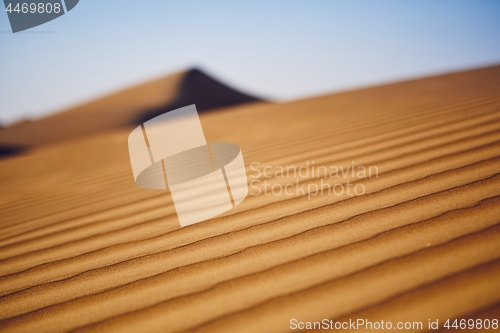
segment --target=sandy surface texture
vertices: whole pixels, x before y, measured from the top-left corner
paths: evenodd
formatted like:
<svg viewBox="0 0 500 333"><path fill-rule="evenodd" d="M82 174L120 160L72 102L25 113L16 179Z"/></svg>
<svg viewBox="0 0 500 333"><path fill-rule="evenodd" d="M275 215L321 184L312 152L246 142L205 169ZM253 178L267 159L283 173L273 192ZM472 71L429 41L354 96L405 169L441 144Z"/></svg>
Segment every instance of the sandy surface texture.
<svg viewBox="0 0 500 333"><path fill-rule="evenodd" d="M423 322L422 332L427 330L429 318L442 324L449 318L500 318L500 66L496 66L283 103L256 103L223 108L199 115L208 141L229 141L241 145L251 193L238 207L202 223L180 229L170 192L141 189L134 184L126 143L134 119L178 97L161 95L179 76L144 85L139 92L112 96L64 114L48 125L51 134L41 146L0 160L0 332L289 332L291 321L343 321L360 318L374 322ZM335 178L319 173L318 165L330 168L376 167L377 175L341 174ZM348 182L364 194L313 193L319 189L345 189ZM33 146L27 133L0 137ZM280 167L302 169L306 175L279 175ZM78 136L69 135L72 128L80 128L74 119L85 119ZM106 109L107 104L118 98L123 108ZM288 193L278 191L291 183ZM31 125L21 124L10 131Z"/></svg>

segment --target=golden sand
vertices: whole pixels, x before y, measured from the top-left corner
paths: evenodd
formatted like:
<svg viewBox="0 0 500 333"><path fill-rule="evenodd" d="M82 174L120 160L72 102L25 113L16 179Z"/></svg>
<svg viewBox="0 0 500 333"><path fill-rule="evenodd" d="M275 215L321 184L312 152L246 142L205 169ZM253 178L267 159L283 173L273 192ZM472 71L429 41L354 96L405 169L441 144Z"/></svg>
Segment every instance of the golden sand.
<svg viewBox="0 0 500 333"><path fill-rule="evenodd" d="M90 131L58 141L0 160L0 331L5 332L195 332L288 332L290 319L305 321L364 319L375 321L422 321L426 331L428 319L481 318L500 318L500 66L496 66L283 103L259 103L222 109L199 115L208 141L236 142L242 149L250 181L255 173L250 164L300 166L311 160L318 165L377 165L379 176L360 180L367 191L363 196L333 195L251 195L235 208L214 219L180 229L169 191L147 191L134 185L127 148L128 120L96 133ZM115 113L123 107L126 116L149 104L163 103L158 94L129 93L84 111L87 128L112 114L101 115L111 104ZM320 184L320 178L300 179L305 184ZM284 184L289 180L273 178L272 183ZM81 118L67 116L66 123Z"/></svg>

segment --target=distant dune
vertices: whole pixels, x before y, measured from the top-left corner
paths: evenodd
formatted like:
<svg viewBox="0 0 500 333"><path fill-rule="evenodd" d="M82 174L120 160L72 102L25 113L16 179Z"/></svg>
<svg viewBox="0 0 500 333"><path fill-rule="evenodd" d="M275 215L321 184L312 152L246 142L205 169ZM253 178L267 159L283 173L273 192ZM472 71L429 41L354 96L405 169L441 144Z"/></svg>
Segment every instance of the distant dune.
<svg viewBox="0 0 500 333"><path fill-rule="evenodd" d="M78 129L70 120L86 120L83 133L96 133L58 142L61 133L42 141L54 143L0 160L0 332L223 332L286 332L299 323L327 320L338 322L361 319L371 322L410 323L416 331L428 331L428 322L439 320L441 330L447 319L489 320L500 319L500 65L288 102L243 104L199 115L208 141L231 141L241 146L250 184L250 195L234 209L207 221L180 229L170 192L141 189L134 184L128 153L127 139L132 127L118 127L137 121L141 109L160 111L162 106L193 101L173 93L186 73L162 79L59 115L60 123ZM375 166L379 172L371 178L348 174L338 178L308 174L307 178L279 177L278 166L304 167L310 173L313 166ZM321 186L345 187L349 184L364 186L363 195L316 193ZM296 183L303 191L288 188L291 193L262 191L264 180L278 187ZM57 120L44 120L57 130ZM100 122L107 122L115 127L101 127Z"/></svg>
<svg viewBox="0 0 500 333"><path fill-rule="evenodd" d="M196 104L199 111L203 111L245 103L260 101L260 99L240 92L210 77L198 69L192 69L163 77L132 87L67 110L48 116L36 121L23 120L0 130L0 145L5 153L14 152L21 148L41 145L121 127L143 122L165 112L190 104Z"/></svg>

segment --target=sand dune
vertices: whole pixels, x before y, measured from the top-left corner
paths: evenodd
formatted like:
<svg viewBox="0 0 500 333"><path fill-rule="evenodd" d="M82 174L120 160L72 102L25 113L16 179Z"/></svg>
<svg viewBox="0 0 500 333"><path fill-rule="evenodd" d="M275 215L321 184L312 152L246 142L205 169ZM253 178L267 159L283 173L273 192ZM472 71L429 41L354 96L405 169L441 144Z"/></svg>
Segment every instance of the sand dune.
<svg viewBox="0 0 500 333"><path fill-rule="evenodd" d="M193 69L169 75L126 89L85 104L48 116L36 121L30 121L22 120L0 130L0 147L4 147L4 155L12 151L8 147L28 147L45 144L113 129L124 127L143 122L165 112L187 105L196 104L200 111L240 104L259 101L260 99L240 92L212 78L198 69Z"/></svg>
<svg viewBox="0 0 500 333"><path fill-rule="evenodd" d="M136 187L131 173L127 145L130 123L141 119L136 110L160 112L173 95L163 100L156 99L168 84L158 89L147 108L123 106L128 120L71 140L47 139L52 144L0 160L0 209L2 216L0 227L0 330L10 332L289 332L292 317L300 321L367 319L373 321L421 321L425 332L428 319L500 318L500 66L496 66L278 104L264 103L246 104L200 114L207 140L236 142L243 150L249 181L264 181L283 186L295 181L309 190L325 185L363 184L364 195L313 195L306 193L257 195L255 186L243 203L215 219L180 229L169 191L150 191ZM276 166L303 166L314 161L315 166L377 166L379 176L361 178L351 174L338 178L324 178L316 174L303 178L279 177ZM274 177L268 179L261 173L267 165ZM190 100L180 97L170 107ZM80 114L97 115L84 108ZM92 110L105 107L97 102Z"/></svg>

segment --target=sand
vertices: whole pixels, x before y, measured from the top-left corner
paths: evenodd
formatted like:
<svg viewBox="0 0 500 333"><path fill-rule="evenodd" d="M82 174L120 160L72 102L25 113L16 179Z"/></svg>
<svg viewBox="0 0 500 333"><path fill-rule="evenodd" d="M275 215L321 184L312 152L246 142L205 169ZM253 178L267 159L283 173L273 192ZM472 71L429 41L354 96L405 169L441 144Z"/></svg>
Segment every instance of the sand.
<svg viewBox="0 0 500 333"><path fill-rule="evenodd" d="M31 150L0 159L0 328L2 332L289 332L291 319L306 321L364 319L373 321L420 321L426 332L429 319L442 323L455 318L500 318L500 85L500 65L283 103L256 103L222 108L199 115L208 141L231 141L241 146L249 180L285 185L296 179L277 177L267 179L257 173L269 165L275 174L278 166L341 166L377 166L379 177L302 178L297 180L307 191L326 184L363 184L364 195L321 195L301 194L256 195L256 187L239 206L214 219L180 229L169 191L142 190L134 184L128 155L127 138L132 128L130 119L141 115L144 105L162 104L179 97L154 95L124 94L119 99L127 119L73 136L59 133ZM80 111L89 119L106 112L106 103L93 102L96 107ZM59 113L71 123L76 118Z"/></svg>

